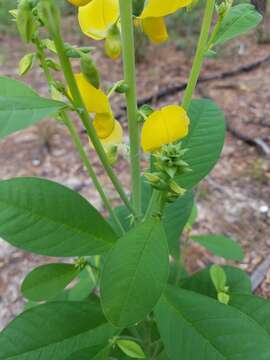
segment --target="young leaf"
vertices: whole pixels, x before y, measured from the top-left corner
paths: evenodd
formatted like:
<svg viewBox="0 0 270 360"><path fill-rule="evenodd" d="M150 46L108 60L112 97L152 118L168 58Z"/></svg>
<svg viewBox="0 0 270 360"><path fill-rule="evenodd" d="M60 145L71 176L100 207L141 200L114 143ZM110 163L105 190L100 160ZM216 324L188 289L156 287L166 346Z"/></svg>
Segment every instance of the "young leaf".
<svg viewBox="0 0 270 360"><path fill-rule="evenodd" d="M221 304L213 299L188 291L169 286L156 308L155 312L161 336L165 346L165 350L171 360L177 360L181 359L190 360L198 359L203 360L236 360L240 359L251 360L266 360L270 355L270 336L261 325L255 322L252 318L233 307Z"/></svg>
<svg viewBox="0 0 270 360"><path fill-rule="evenodd" d="M65 257L95 255L107 252L116 240L116 236L112 229L109 225L91 204L79 194L64 186L48 180L36 178L17 178L9 180L0 181L0 236L13 245L19 248L32 252L44 255Z"/></svg>
<svg viewBox="0 0 270 360"><path fill-rule="evenodd" d="M47 264L36 268L31 272L27 275L22 284L21 290L24 296L29 300L38 302L51 299L61 292L80 272L74 265L70 264Z"/></svg>
<svg viewBox="0 0 270 360"><path fill-rule="evenodd" d="M66 106L65 103L40 97L30 88L26 85L18 81L5 77L0 77L0 139L15 132L26 128L45 118L53 115Z"/></svg>
<svg viewBox="0 0 270 360"><path fill-rule="evenodd" d="M133 341L129 340L120 340L120 339L116 341L116 343L121 350L128 356L131 358L141 359L145 358L145 355L140 345Z"/></svg>
<svg viewBox="0 0 270 360"><path fill-rule="evenodd" d="M242 249L240 245L233 240L225 236L219 235L201 235L197 236L192 236L192 239L201 245L214 254L218 256L222 257L226 259L239 261L243 260L244 254Z"/></svg>
<svg viewBox="0 0 270 360"><path fill-rule="evenodd" d="M165 287L168 278L169 266L168 247L165 233L161 222L156 219L151 219L139 225L138 225L119 240L106 258L101 279L101 300L103 309L106 316L116 327L126 327L134 324L143 319L153 308L159 299Z"/></svg>
<svg viewBox="0 0 270 360"><path fill-rule="evenodd" d="M23 313L8 325L4 331L0 333L0 360L6 360L10 359L15 360L64 360L73 353L83 348L106 343L116 333L115 329L111 325L107 324L99 306L91 304L87 302L51 302L46 304L35 307Z"/></svg>
<svg viewBox="0 0 270 360"><path fill-rule="evenodd" d="M183 147L189 149L182 159L187 162L193 171L191 172L183 174L177 178L177 182L181 187L189 189L196 185L200 181L213 169L219 158L223 147L225 135L225 127L224 114L220 109L213 101L205 99L193 100L189 110L189 115L191 122L189 130L189 135L182 141Z"/></svg>
<svg viewBox="0 0 270 360"><path fill-rule="evenodd" d="M217 292L222 292L226 286L227 281L226 274L222 267L217 265L212 265L210 268L210 276L213 283Z"/></svg>
<svg viewBox="0 0 270 360"><path fill-rule="evenodd" d="M210 274L210 267L208 267L203 270L192 275L188 278L181 280L179 284L182 288L200 293L200 294L215 298L216 298L216 290L211 279ZM227 281L226 285L230 288L228 292L230 295L236 293L251 294L251 281L249 277L245 272L240 269L230 266L220 266L225 271Z"/></svg>
<svg viewBox="0 0 270 360"><path fill-rule="evenodd" d="M212 42L213 45L221 44L238 36L254 28L259 24L262 19L262 15L256 11L255 7L250 4L245 3L243 4L239 4L232 7L229 12L224 19L220 28Z"/></svg>

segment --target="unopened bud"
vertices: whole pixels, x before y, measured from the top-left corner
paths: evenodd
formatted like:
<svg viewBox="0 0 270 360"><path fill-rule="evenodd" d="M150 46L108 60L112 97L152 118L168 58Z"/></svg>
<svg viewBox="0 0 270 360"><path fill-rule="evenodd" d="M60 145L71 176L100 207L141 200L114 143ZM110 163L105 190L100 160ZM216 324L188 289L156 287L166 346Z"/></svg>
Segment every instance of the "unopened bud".
<svg viewBox="0 0 270 360"><path fill-rule="evenodd" d="M22 76L28 73L28 71L32 68L35 57L35 54L33 53L28 53L30 54L26 54L20 61L19 66L19 71L18 71L20 76Z"/></svg>
<svg viewBox="0 0 270 360"><path fill-rule="evenodd" d="M119 29L117 25L118 24L113 24L108 31L108 33L105 42L105 51L107 55L111 58L115 60L116 59L120 56L122 50L121 43L121 37Z"/></svg>
<svg viewBox="0 0 270 360"><path fill-rule="evenodd" d="M156 183L160 181L160 177L157 175L153 173L144 173L144 177L146 178L148 182L152 183Z"/></svg>
<svg viewBox="0 0 270 360"><path fill-rule="evenodd" d="M19 3L17 12L16 17L16 19L18 30L23 41L27 43L31 42L33 36L36 29L36 26L34 17L32 13L32 4L31 0L21 0Z"/></svg>
<svg viewBox="0 0 270 360"><path fill-rule="evenodd" d="M184 195L186 191L185 189L181 187L174 181L170 181L169 185L171 190L176 194L180 196Z"/></svg>
<svg viewBox="0 0 270 360"><path fill-rule="evenodd" d="M80 68L81 66L81 71L85 77L89 82L92 85L96 88L98 89L100 85L100 82L99 73L96 66L94 62L89 56L85 55L83 55L82 57L81 55Z"/></svg>
<svg viewBox="0 0 270 360"><path fill-rule="evenodd" d="M119 153L118 150L118 146L114 144L112 145L106 146L105 151L107 156L108 162L109 160L110 165L115 165L116 161L117 163Z"/></svg>

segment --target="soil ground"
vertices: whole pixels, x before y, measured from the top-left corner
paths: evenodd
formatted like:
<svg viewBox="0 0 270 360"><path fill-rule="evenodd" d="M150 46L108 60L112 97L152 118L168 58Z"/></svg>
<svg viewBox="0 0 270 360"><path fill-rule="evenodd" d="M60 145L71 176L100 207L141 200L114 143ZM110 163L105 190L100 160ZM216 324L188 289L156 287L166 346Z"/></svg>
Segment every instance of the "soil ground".
<svg viewBox="0 0 270 360"><path fill-rule="evenodd" d="M263 155L256 147L251 147L228 132L221 160L209 177L200 184L197 192L199 215L193 231L197 233L227 234L243 245L246 254L243 262L237 265L250 273L269 255L270 237L269 229L270 221L270 156ZM62 183L80 192L91 201L93 205L102 210L101 204L92 184L87 177L66 130L61 124L54 121L45 121L38 125L18 134L12 136L0 142L0 179L21 176L34 176L45 177ZM196 97L209 97L215 100L225 112L226 120L233 128L253 138L263 139L270 147L270 61L253 71L220 81L208 82L198 86ZM191 56L185 56L184 51L178 51L172 42L162 47L149 46L145 51L145 60L138 65L138 93L141 98L186 81L191 64ZM22 280L27 272L39 264L54 260L19 251L0 239L0 328L23 309L23 301L19 289ZM228 46L222 49L219 58L206 60L202 75L209 75L236 68L244 64L249 64L270 54L270 44L256 44L256 33L234 41ZM5 35L0 38L1 47L0 60L0 75L17 77L17 64L25 50L18 38ZM122 78L120 60L115 62L104 57L102 48L98 47L95 57L101 69L104 87ZM195 271L214 261L223 262L196 245L192 243L187 260L189 270ZM42 94L47 95L47 87L40 68L36 68L24 79ZM122 157L115 168L127 190L130 182L126 160ZM104 174L93 152L91 158L103 184L108 188L110 196L118 202L107 178ZM73 32L72 19L66 19L66 39L75 44L78 39L78 34ZM257 292L270 299L270 271ZM155 104L155 106L178 102L183 94L177 94ZM112 102L116 113L123 102L122 96L116 96ZM88 142L86 136L82 135L87 150ZM81 43L89 44L88 39L80 39Z"/></svg>

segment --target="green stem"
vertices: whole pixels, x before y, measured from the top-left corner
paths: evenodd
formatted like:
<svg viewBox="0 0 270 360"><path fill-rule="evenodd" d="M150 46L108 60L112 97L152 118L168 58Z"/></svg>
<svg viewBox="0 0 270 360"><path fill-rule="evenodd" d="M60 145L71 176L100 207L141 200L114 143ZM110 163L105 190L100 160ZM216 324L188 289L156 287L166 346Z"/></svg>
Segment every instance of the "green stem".
<svg viewBox="0 0 270 360"><path fill-rule="evenodd" d="M73 141L80 154L81 158L89 176L92 180L104 204L119 230L121 234L125 233L120 221L116 215L112 207L110 202L105 193L92 167L79 136L75 127L73 123L68 114L64 110L60 114L63 121L69 130ZM46 62L46 56L39 37L37 37L35 43L37 47L38 56L47 81L50 87L54 80L54 79Z"/></svg>
<svg viewBox="0 0 270 360"><path fill-rule="evenodd" d="M194 59L192 68L187 87L184 94L183 101L183 107L188 110L193 94L195 90L200 73L205 54L207 47L207 43L210 29L212 22L215 5L215 0L206 0L205 11L200 35L196 52Z"/></svg>
<svg viewBox="0 0 270 360"><path fill-rule="evenodd" d="M101 161L103 166L117 191L125 204L135 217L136 213L131 205L129 200L113 169L109 163L104 149L97 135L94 127L89 117L87 110L83 101L76 82L73 72L71 64L68 57L66 56L65 51L64 43L60 33L60 29L57 31L53 31L53 27L49 29L53 38L58 55L63 71L66 80L68 85L77 110L79 116L84 125L88 135ZM51 21L53 25L55 25L53 17L52 19L48 19L49 27L51 27Z"/></svg>
<svg viewBox="0 0 270 360"><path fill-rule="evenodd" d="M137 101L136 80L135 59L134 36L133 24L132 5L132 0L119 0L120 8L120 16L122 32L122 43L123 53L124 73L125 81L128 86L128 90L126 94L128 121L130 144L131 178L132 176L132 200L135 211L140 217L141 213L141 191L140 168L140 128L137 119Z"/></svg>
<svg viewBox="0 0 270 360"><path fill-rule="evenodd" d="M69 130L70 134L75 145L79 152L80 156L89 176L92 180L101 198L111 217L114 221L120 231L121 234L124 234L125 232L121 224L112 207L110 202L105 193L91 165L80 138L76 129L72 121L66 112L61 112L60 116L62 117L63 121L66 125Z"/></svg>

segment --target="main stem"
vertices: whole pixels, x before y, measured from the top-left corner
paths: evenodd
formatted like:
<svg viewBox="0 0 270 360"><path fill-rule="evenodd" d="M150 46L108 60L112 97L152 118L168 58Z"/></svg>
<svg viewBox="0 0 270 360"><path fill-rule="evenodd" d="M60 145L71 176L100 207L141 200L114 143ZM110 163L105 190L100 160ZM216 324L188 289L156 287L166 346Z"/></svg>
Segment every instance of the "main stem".
<svg viewBox="0 0 270 360"><path fill-rule="evenodd" d="M192 68L187 87L185 91L182 104L185 109L188 110L190 103L198 81L201 70L202 65L207 47L209 33L212 22L215 5L215 0L207 0L206 3L203 21L200 35L196 52L194 59Z"/></svg>
<svg viewBox="0 0 270 360"><path fill-rule="evenodd" d="M81 97L72 69L70 62L68 58L65 53L65 49L63 40L60 31L52 34L62 68L76 107L79 110L78 113L84 125L88 135L105 169L115 188L119 194L121 198L130 211L136 216L137 215L130 203L126 195L124 190L112 168L108 161L107 156L101 143L97 135L94 127L90 119L84 103Z"/></svg>
<svg viewBox="0 0 270 360"><path fill-rule="evenodd" d="M125 82L127 83L128 89L126 96L127 109L130 144L131 178L132 176L132 200L133 206L139 217L141 214L141 191L140 168L140 133L139 124L137 120L137 98L136 81L135 58L134 36L133 23L133 17L132 0L119 0L120 8L120 13L123 55L124 71Z"/></svg>

